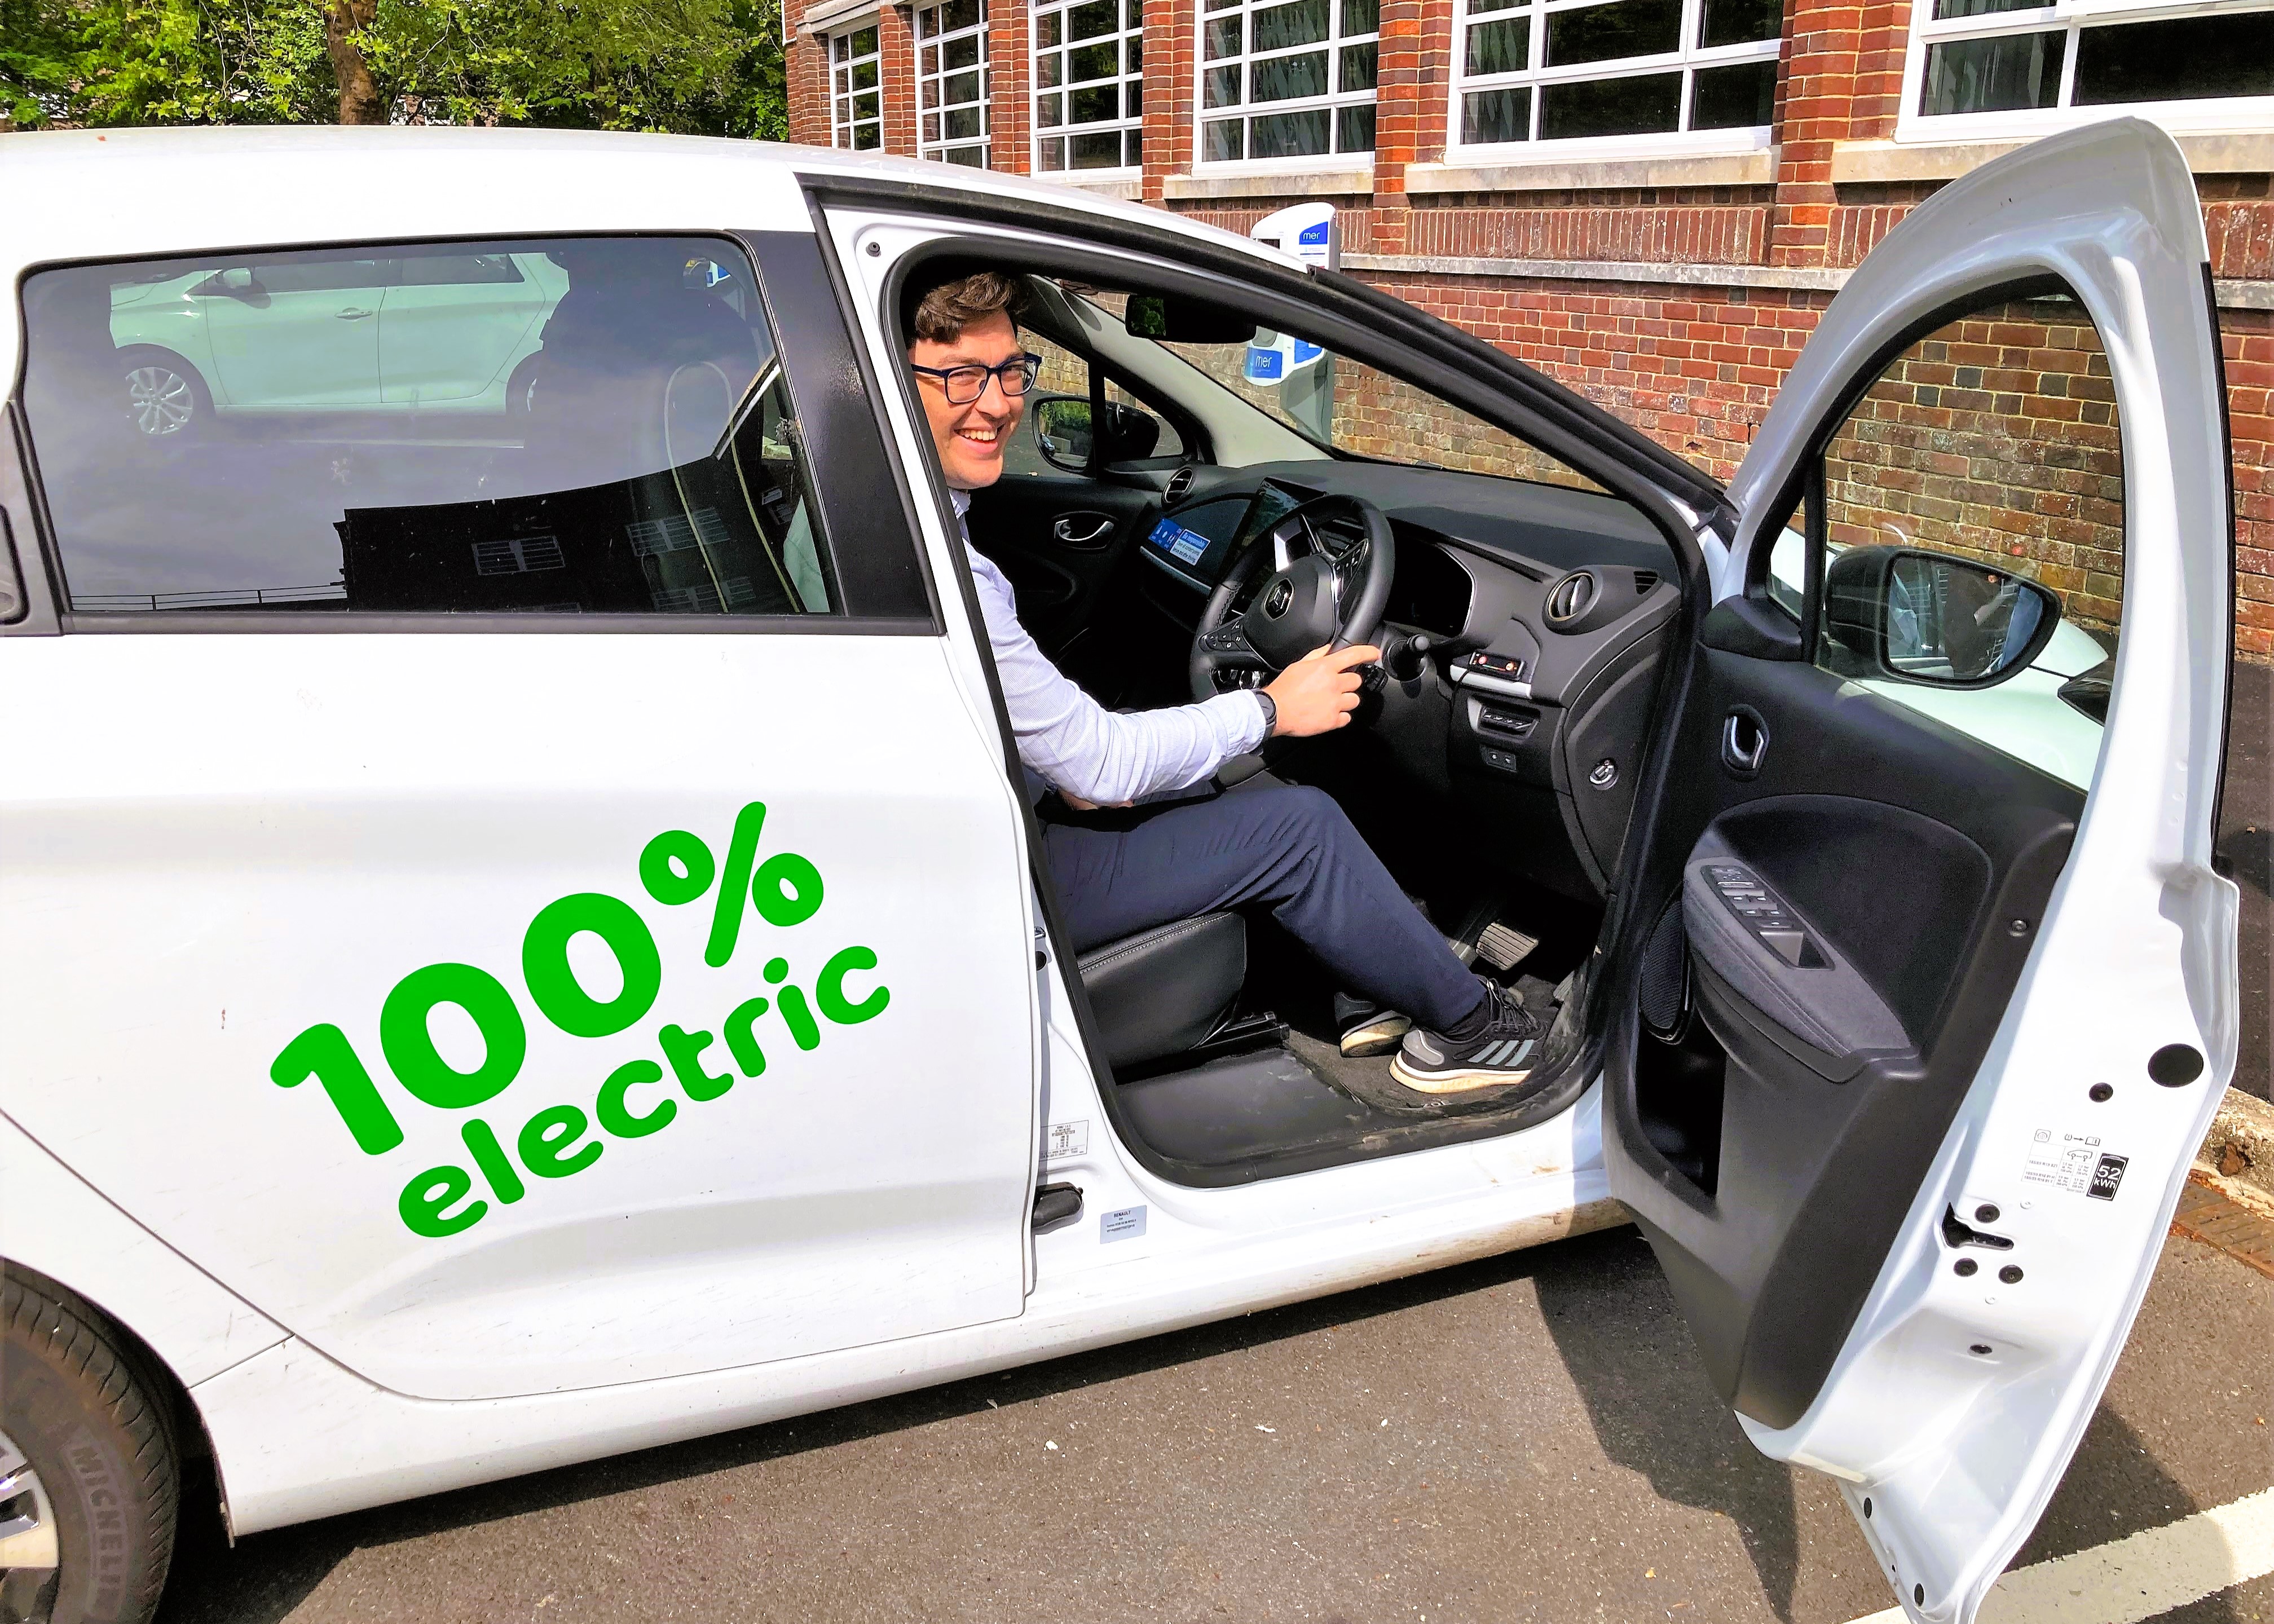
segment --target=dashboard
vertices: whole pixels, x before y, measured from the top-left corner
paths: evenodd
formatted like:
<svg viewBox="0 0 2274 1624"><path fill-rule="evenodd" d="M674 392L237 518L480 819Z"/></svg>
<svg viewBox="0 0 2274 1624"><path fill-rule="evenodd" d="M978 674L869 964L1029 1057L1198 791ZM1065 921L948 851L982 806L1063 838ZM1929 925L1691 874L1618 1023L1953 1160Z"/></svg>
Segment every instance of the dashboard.
<svg viewBox="0 0 2274 1624"><path fill-rule="evenodd" d="M1328 493L1363 496L1383 509L1399 544L1383 638L1426 634L1432 644L1415 675L1385 682L1371 730L1403 771L1511 838L1495 843L1527 877L1577 898L1607 891L1630 813L1661 658L1680 604L1678 563L1657 530L1623 500L1601 493L1454 471L1377 463L1312 461L1231 470L1201 468L1140 542L1148 598L1187 628L1246 543L1301 502ZM1328 521L1319 539L1328 552L1356 535Z"/></svg>

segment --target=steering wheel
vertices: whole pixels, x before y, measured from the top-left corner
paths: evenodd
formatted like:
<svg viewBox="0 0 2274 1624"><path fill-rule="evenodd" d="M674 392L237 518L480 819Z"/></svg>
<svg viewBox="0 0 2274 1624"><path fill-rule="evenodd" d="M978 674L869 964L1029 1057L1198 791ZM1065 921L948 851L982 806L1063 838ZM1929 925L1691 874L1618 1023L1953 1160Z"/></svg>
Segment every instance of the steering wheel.
<svg viewBox="0 0 2274 1624"><path fill-rule="evenodd" d="M1187 661L1191 688L1196 701L1218 695L1217 674L1224 672L1258 672L1257 685L1323 643L1339 649L1372 641L1379 629L1394 575L1396 545L1390 525L1380 508L1361 496L1327 493L1299 504L1252 538L1234 558L1205 606ZM1321 543L1312 516L1329 508L1354 511L1363 526L1363 537L1334 555ZM1276 565L1282 557L1288 560L1263 578L1246 612L1234 615L1231 607L1258 568Z"/></svg>

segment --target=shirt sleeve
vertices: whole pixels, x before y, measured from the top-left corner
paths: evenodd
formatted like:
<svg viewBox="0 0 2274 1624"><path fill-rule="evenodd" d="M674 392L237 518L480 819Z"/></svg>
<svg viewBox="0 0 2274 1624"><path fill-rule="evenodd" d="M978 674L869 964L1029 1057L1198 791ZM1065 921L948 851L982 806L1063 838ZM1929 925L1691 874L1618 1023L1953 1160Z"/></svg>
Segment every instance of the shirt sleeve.
<svg viewBox="0 0 2274 1624"><path fill-rule="evenodd" d="M1254 695L1242 691L1183 706L1133 713L1110 712L1054 666L1018 620L1011 585L992 561L967 548L1020 760L1056 789L1102 806L1137 801L1191 786L1211 777L1225 759L1254 749L1266 734L1263 706Z"/></svg>

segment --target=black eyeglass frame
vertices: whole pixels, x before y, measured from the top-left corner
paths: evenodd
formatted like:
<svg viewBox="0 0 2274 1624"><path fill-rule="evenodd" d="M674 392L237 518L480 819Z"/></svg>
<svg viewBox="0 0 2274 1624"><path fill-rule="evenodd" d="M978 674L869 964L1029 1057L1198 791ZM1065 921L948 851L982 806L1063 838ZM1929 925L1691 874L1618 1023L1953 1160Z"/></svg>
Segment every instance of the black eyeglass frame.
<svg viewBox="0 0 2274 1624"><path fill-rule="evenodd" d="M984 396L989 378L992 380L1006 398L1021 398L1034 385L1043 358L1036 353L1028 352L990 368L974 363L945 370L909 363L910 372L939 380L947 404L958 406L974 404ZM950 380L957 375L982 374L977 388L965 398L959 399ZM1014 374L1020 383L1016 391L1008 387Z"/></svg>

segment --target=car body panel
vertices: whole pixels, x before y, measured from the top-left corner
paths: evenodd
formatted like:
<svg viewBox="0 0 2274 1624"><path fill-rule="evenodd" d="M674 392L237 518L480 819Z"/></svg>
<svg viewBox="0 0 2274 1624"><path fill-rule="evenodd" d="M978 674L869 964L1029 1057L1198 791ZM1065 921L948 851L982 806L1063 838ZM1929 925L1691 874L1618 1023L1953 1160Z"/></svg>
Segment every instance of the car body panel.
<svg viewBox="0 0 2274 1624"><path fill-rule="evenodd" d="M1856 271L1820 320L1729 490L1739 515L1725 597L1784 517L1773 508L1851 388L1937 312L2046 272L2059 276L2095 320L2116 378L2125 460L2127 562L2113 703L2082 823L2003 1022L1833 1371L1807 1414L1789 1427L1746 1426L1766 1453L1833 1473L1912 1617L1966 1620L2035 1522L2082 1434L2146 1289L2179 1189L2237 1057L2236 888L2211 870L2212 816L2219 783L2231 598L2225 446L2203 226L2186 160L2167 134L2140 120L2119 119L2052 137L1956 180L1906 219ZM1942 1214L1996 1209L2027 1289L1956 1276L1945 1260ZM2097 1199L2030 1183L2034 1147L2067 1134L2117 1155L2122 1199ZM2207 1064L2181 1086L2156 1086L2145 1063L2171 1045L2192 1047ZM2087 1097L2096 1079L2113 1086L2105 1103Z"/></svg>

